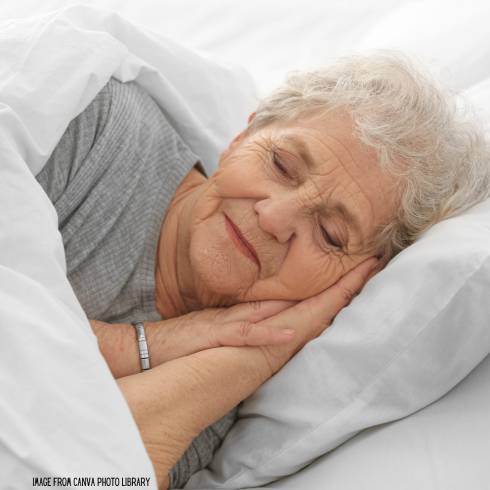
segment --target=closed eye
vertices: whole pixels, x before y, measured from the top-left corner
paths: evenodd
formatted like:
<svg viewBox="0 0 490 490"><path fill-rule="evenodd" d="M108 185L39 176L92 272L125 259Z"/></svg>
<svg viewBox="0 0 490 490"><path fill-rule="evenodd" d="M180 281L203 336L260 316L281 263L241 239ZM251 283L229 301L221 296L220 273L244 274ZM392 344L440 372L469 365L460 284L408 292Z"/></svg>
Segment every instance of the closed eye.
<svg viewBox="0 0 490 490"><path fill-rule="evenodd" d="M272 159L274 165L281 174L283 176L290 179L291 177L289 173L279 157L276 151L271 151ZM342 248L342 244L336 239L332 237L328 231L322 226L320 226L324 239L328 246L332 246L336 248Z"/></svg>
<svg viewBox="0 0 490 490"><path fill-rule="evenodd" d="M321 227L322 234L327 244L333 246L337 248L341 248L341 244L329 234L327 230L322 226Z"/></svg>
<svg viewBox="0 0 490 490"><path fill-rule="evenodd" d="M281 174L285 176L286 177L290 178L290 176L287 170L283 164L275 151L273 151L272 154L272 159L275 166Z"/></svg>

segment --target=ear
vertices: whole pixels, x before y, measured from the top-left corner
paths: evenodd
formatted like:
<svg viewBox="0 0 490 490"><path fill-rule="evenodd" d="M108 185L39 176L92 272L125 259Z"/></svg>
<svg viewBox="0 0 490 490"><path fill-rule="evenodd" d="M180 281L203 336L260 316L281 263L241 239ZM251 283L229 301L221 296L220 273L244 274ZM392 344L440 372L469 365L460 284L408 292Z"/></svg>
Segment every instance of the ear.
<svg viewBox="0 0 490 490"><path fill-rule="evenodd" d="M256 112L253 112L248 116L248 120L247 121L249 125L253 120L255 118Z"/></svg>

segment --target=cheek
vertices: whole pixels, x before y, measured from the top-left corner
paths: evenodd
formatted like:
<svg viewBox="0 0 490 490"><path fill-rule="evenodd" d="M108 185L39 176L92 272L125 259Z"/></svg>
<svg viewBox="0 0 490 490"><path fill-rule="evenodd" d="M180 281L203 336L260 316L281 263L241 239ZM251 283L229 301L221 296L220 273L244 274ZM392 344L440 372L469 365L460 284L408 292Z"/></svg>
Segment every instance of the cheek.
<svg viewBox="0 0 490 490"><path fill-rule="evenodd" d="M279 299L300 301L320 293L337 282L353 266L351 258L333 253L316 252L309 255L302 252L294 253L290 253L277 275L257 282L251 289L250 294L242 300L245 301L271 299Z"/></svg>
<svg viewBox="0 0 490 490"><path fill-rule="evenodd" d="M228 162L214 174L212 177L219 192L222 197L232 197L241 196L247 193L252 192L256 189L258 184L266 181L266 176L263 169L264 165L259 158L252 154L250 155L236 156L233 160Z"/></svg>
<svg viewBox="0 0 490 490"><path fill-rule="evenodd" d="M357 255L348 255L334 251L330 252L319 249L312 245L302 248L299 247L291 248L279 274L281 283L285 285L290 294L290 298L303 299L317 294L333 285L348 272L354 268L370 256L369 254Z"/></svg>
<svg viewBox="0 0 490 490"><path fill-rule="evenodd" d="M344 264L343 257L339 254L316 249L312 246L302 249L298 246L290 249L288 256L282 267L279 275L282 283L286 285L292 297L299 299L303 299L319 293L334 284L344 274Z"/></svg>

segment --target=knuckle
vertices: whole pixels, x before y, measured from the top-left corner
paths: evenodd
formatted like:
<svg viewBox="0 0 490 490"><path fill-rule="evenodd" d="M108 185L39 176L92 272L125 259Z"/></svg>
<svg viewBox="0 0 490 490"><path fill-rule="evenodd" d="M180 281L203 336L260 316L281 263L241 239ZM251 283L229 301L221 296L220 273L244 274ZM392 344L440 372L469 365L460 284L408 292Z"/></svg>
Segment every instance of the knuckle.
<svg viewBox="0 0 490 490"><path fill-rule="evenodd" d="M248 338L249 335L253 326L253 323L249 321L245 320L239 323L238 331L241 338Z"/></svg>
<svg viewBox="0 0 490 490"><path fill-rule="evenodd" d="M256 300L252 301L251 300L250 304L253 311L256 312L260 311L262 307L262 301Z"/></svg>
<svg viewBox="0 0 490 490"><path fill-rule="evenodd" d="M221 343L215 326L213 323L207 323L206 326L206 332L208 344L211 347L220 347Z"/></svg>
<svg viewBox="0 0 490 490"><path fill-rule="evenodd" d="M356 291L350 287L344 285L344 286L340 288L340 293L343 301L346 305L350 304L350 303L356 294Z"/></svg>

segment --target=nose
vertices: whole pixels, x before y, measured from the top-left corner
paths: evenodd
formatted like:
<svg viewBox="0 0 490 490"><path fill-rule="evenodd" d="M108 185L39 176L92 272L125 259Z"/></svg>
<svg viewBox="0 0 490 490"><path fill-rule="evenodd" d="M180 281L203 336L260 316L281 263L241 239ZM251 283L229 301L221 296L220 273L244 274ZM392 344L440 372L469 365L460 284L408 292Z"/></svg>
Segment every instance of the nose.
<svg viewBox="0 0 490 490"><path fill-rule="evenodd" d="M275 196L257 201L254 205L254 209L258 215L258 219L259 225L263 230L272 235L281 243L287 243L295 233L295 226L297 211L294 201L290 196Z"/></svg>

